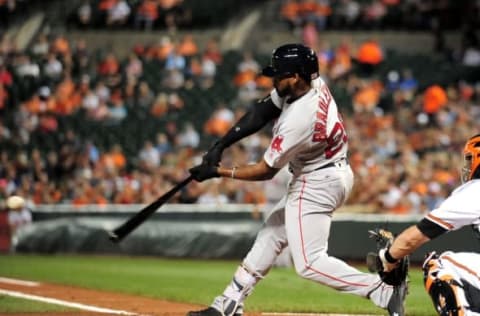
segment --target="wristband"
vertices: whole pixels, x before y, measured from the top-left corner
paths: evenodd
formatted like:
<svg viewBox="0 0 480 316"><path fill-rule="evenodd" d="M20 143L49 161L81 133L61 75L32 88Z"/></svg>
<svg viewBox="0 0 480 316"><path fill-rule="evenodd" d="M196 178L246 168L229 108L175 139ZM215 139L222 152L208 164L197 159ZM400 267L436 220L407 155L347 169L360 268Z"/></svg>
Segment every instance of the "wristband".
<svg viewBox="0 0 480 316"><path fill-rule="evenodd" d="M390 263L394 263L398 262L398 260L392 257L389 251L389 249L387 249L384 254L385 256L386 261Z"/></svg>
<svg viewBox="0 0 480 316"><path fill-rule="evenodd" d="M238 168L236 166L232 168L231 173L231 178L234 179L236 169Z"/></svg>

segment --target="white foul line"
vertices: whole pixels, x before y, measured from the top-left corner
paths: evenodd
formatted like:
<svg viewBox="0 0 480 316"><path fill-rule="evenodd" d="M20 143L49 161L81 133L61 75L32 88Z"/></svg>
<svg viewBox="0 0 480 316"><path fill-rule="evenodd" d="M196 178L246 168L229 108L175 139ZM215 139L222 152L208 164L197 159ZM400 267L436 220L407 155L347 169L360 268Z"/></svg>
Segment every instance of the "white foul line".
<svg viewBox="0 0 480 316"><path fill-rule="evenodd" d="M140 315L125 311L103 308L84 304L65 301L57 299L39 296L27 294L19 292L0 289L0 294L3 294L9 296L26 299L34 300L47 303L60 305L73 308L89 311L101 313L115 314L122 315Z"/></svg>
<svg viewBox="0 0 480 316"><path fill-rule="evenodd" d="M26 281L15 279L10 278L0 277L0 281L1 283L5 283L19 285L33 287L37 286L41 283L30 281Z"/></svg>

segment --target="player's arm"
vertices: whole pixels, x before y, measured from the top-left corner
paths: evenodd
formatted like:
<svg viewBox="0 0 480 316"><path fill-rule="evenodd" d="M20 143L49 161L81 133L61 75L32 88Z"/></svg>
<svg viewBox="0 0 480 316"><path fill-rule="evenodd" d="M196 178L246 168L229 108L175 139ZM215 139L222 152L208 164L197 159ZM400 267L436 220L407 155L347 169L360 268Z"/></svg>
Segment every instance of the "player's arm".
<svg viewBox="0 0 480 316"><path fill-rule="evenodd" d="M386 252L394 259L400 259L412 253L422 245L430 240L448 231L443 227L438 225L434 222L426 218L424 218L417 224L410 227L403 231L400 235L396 237L391 246Z"/></svg>
<svg viewBox="0 0 480 316"><path fill-rule="evenodd" d="M203 163L211 165L218 165L223 151L231 145L240 140L258 131L262 128L269 122L279 117L281 111L273 102L270 96L260 100L246 112L230 130L210 148L203 158Z"/></svg>
<svg viewBox="0 0 480 316"><path fill-rule="evenodd" d="M274 177L274 176L280 169L270 167L263 159L255 164L246 165L238 167L229 168L219 167L218 172L221 177L226 177L250 181L255 181L268 180Z"/></svg>
<svg viewBox="0 0 480 316"><path fill-rule="evenodd" d="M271 179L280 169L274 168L269 166L266 161L262 159L262 160L254 164L246 165L238 167L229 168L216 166L203 163L192 168L189 171L194 179L199 182L202 182L210 178L221 177L244 180L251 181L258 181Z"/></svg>

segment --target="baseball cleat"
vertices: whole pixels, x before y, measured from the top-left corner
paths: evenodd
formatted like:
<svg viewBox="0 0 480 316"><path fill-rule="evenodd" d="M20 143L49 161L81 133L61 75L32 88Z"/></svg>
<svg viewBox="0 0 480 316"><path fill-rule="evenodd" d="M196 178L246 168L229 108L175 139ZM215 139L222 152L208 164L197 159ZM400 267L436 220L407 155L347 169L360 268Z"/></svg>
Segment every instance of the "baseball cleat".
<svg viewBox="0 0 480 316"><path fill-rule="evenodd" d="M408 289L408 285L407 280L405 280L399 285L394 287L393 293L388 303L387 308L388 311L390 316L404 316L405 314L404 301L405 301Z"/></svg>
<svg viewBox="0 0 480 316"><path fill-rule="evenodd" d="M186 316L223 316L225 315L221 312L212 307L208 307L208 308L202 310L196 311L191 311L186 314ZM242 316L242 314L237 312L232 316Z"/></svg>

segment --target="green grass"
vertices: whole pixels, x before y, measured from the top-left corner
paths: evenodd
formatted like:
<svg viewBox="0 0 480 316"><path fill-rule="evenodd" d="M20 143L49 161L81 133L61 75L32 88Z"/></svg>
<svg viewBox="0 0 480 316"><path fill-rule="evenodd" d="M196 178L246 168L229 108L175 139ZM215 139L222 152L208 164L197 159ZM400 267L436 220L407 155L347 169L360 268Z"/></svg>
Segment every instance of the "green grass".
<svg viewBox="0 0 480 316"><path fill-rule="evenodd" d="M0 276L86 287L104 290L117 291L157 298L162 298L174 301L204 304L209 304L213 297L221 293L231 277L239 261L229 261L172 260L155 258L131 257L55 256L16 256L0 256ZM352 295L341 294L334 290L300 278L295 273L293 269L273 269L265 280L260 283L246 304L247 310L252 311L315 312L384 314L385 311L374 306L369 300ZM410 274L411 283L407 303L408 315L422 316L435 315L431 302L423 287L421 270L413 268ZM4 308L0 303L0 313Z"/></svg>
<svg viewBox="0 0 480 316"><path fill-rule="evenodd" d="M0 295L0 313L36 313L55 312L72 311L72 309L67 308L51 304L43 303L30 300L17 298L4 295Z"/></svg>

